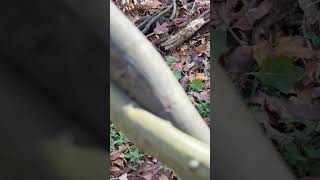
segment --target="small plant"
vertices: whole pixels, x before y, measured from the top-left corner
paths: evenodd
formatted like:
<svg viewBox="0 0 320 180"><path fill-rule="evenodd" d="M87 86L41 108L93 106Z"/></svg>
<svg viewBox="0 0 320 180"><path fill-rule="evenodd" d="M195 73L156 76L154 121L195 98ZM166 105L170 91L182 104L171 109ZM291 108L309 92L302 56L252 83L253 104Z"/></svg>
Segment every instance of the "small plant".
<svg viewBox="0 0 320 180"><path fill-rule="evenodd" d="M116 128L114 124L111 124L110 127L110 151L112 152L116 150L116 145L119 146L126 143L126 138L124 134L125 133L123 133Z"/></svg>
<svg viewBox="0 0 320 180"><path fill-rule="evenodd" d="M176 69L172 69L172 71L175 76L178 80L182 77L181 71L180 71Z"/></svg>
<svg viewBox="0 0 320 180"><path fill-rule="evenodd" d="M210 104L207 102L202 102L198 104L197 103L196 107L198 111L202 117L208 117L208 116L210 112Z"/></svg>
<svg viewBox="0 0 320 180"><path fill-rule="evenodd" d="M310 175L311 171L311 168L316 160L320 158L320 149L316 148L313 144L312 142L314 138L311 133L313 130L311 129L305 128L301 130L294 129L291 133L287 134L295 139L290 143L284 145L280 148L280 152L283 156L289 165L298 176L301 177ZM300 121L298 120L292 119L289 123L291 122L296 123Z"/></svg>
<svg viewBox="0 0 320 180"><path fill-rule="evenodd" d="M165 58L168 65L171 66L175 61L176 63L176 58L173 56L168 56Z"/></svg>
<svg viewBox="0 0 320 180"><path fill-rule="evenodd" d="M312 32L308 32L307 34L306 32L306 37L311 43L313 47L319 47L320 45L320 37L316 35L316 34Z"/></svg>
<svg viewBox="0 0 320 180"><path fill-rule="evenodd" d="M125 144L129 144L129 147L124 154L125 157L132 166L134 167L141 164L143 162L141 159L144 155L144 154L139 152L138 148L127 139L124 133L120 131L116 128L114 124L111 124L110 127L110 151L113 152L117 150L119 146Z"/></svg>
<svg viewBox="0 0 320 180"><path fill-rule="evenodd" d="M193 91L197 91L198 92L202 91L204 84L201 80L195 79L193 81L192 79L190 86Z"/></svg>
<svg viewBox="0 0 320 180"><path fill-rule="evenodd" d="M268 86L273 87L277 89L286 94L290 92L294 87L295 83L301 79L304 75L304 71L301 67L295 66L292 62L291 58L285 57L280 57L276 58L267 58L263 61L262 65L262 69L258 72L252 73L250 74L253 74L261 81L263 86Z"/></svg>
<svg viewBox="0 0 320 180"><path fill-rule="evenodd" d="M251 104L247 106L249 107L248 108L251 113L254 113L263 111L261 107L257 105Z"/></svg>
<svg viewBox="0 0 320 180"><path fill-rule="evenodd" d="M143 161L140 159L145 156L143 155L145 154L140 153L138 149L134 146L131 146L130 150L126 153L125 152L124 157L128 160L131 165L135 166L140 165Z"/></svg>
<svg viewBox="0 0 320 180"><path fill-rule="evenodd" d="M290 167L294 170L297 175L301 177L310 175L311 169L312 161L308 159L305 155L305 152L301 149L295 144L293 142L282 147L280 151L283 156L288 163Z"/></svg>

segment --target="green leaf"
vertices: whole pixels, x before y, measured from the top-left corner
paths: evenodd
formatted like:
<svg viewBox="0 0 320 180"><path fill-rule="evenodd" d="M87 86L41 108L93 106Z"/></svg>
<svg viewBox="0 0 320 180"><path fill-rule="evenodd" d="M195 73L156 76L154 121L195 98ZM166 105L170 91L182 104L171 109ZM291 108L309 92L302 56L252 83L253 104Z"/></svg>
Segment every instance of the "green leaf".
<svg viewBox="0 0 320 180"><path fill-rule="evenodd" d="M303 77L304 73L303 69L292 64L292 63L291 59L283 57L279 58L267 58L267 59L263 61L262 68L260 72L254 73L253 74L265 84L273 87L285 93L287 93L292 89L293 89L294 84Z"/></svg>
<svg viewBox="0 0 320 180"><path fill-rule="evenodd" d="M198 91L199 92L200 90L201 92L204 85L204 83L200 80L195 79L193 80L192 81L190 87L193 89L191 90Z"/></svg>
<svg viewBox="0 0 320 180"><path fill-rule="evenodd" d="M213 32L211 38L211 46L213 50L213 54L216 60L220 60L219 59L223 53L225 49L226 45L226 33L224 29L221 27L217 27Z"/></svg>
<svg viewBox="0 0 320 180"><path fill-rule="evenodd" d="M172 71L175 76L178 80L182 77L181 71L177 70L178 69L173 69Z"/></svg>
<svg viewBox="0 0 320 180"><path fill-rule="evenodd" d="M312 32L308 32L307 34L306 32L306 38L309 39L309 40L314 47L319 47L320 45L320 37L316 35L316 34Z"/></svg>
<svg viewBox="0 0 320 180"><path fill-rule="evenodd" d="M284 148L285 150L285 154L284 152L285 157L289 162L290 163L294 164L301 163L301 162L304 163L308 161L301 153L298 148L297 145L293 144L287 144L287 146L286 144Z"/></svg>
<svg viewBox="0 0 320 180"><path fill-rule="evenodd" d="M142 163L144 161L139 160L145 155L141 153L140 153L138 149L133 147L134 148L130 151L124 154L124 157L130 160L128 161L134 166Z"/></svg>
<svg viewBox="0 0 320 180"><path fill-rule="evenodd" d="M210 111L210 104L206 102L201 102L201 103L196 105L196 107L198 111L202 117L207 117L209 115Z"/></svg>
<svg viewBox="0 0 320 180"><path fill-rule="evenodd" d="M176 62L176 58L173 56L167 56L166 59L167 64L170 66L175 62Z"/></svg>
<svg viewBox="0 0 320 180"><path fill-rule="evenodd" d="M262 112L263 111L260 106L254 105L248 105L248 110L249 108L250 112L254 113L258 112Z"/></svg>
<svg viewBox="0 0 320 180"><path fill-rule="evenodd" d="M318 149L310 148L306 148L305 150L309 157L313 158L314 159L319 159L320 157L320 148Z"/></svg>

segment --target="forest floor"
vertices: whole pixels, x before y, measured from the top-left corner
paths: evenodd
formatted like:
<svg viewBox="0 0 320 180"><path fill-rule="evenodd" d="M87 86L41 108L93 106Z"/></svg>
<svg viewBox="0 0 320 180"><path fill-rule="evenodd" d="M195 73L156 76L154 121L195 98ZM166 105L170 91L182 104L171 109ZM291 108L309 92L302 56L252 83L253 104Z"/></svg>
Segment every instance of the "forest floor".
<svg viewBox="0 0 320 180"><path fill-rule="evenodd" d="M301 179L320 179L320 100L319 66L320 58L320 19L319 0L216 0L211 3L211 24L214 29L211 41L214 57L221 62L246 101L250 109L265 132L291 168L295 175Z"/></svg>
<svg viewBox="0 0 320 180"><path fill-rule="evenodd" d="M134 24L142 31L163 57L167 64L170 68L205 121L209 126L210 120L210 60L210 53L209 18L204 20L198 17L205 16L209 16L210 1L182 0L147 0L143 1L135 0L112 0ZM110 156L111 162L110 171L113 179L125 180L129 179L154 180L172 180L177 179L173 171L166 167L158 160L139 151L137 147L120 131L112 124L110 127ZM166 42L176 36L176 40L172 41L166 45L162 44ZM192 32L189 36L184 33L186 28L190 32L190 26ZM166 11L161 17L154 18L157 14ZM198 27L193 26L191 22Z"/></svg>
<svg viewBox="0 0 320 180"><path fill-rule="evenodd" d="M301 179L320 179L320 86L319 77L320 69L319 65L320 59L320 0L215 0L211 2L196 0L146 0L142 2L137 0L129 1L113 0L130 20L138 26L154 14L176 4L176 8L173 8L162 17L157 19L149 28L140 27L148 38L160 52L185 90L193 103L209 125L210 103L210 43L212 47L214 58L220 61L247 103L249 108L265 132L291 168L295 175ZM139 179L176 179L173 172L164 166L156 159L142 153L120 132L112 124L110 137L111 147L111 173L119 179L129 179L134 177ZM209 9L210 5L210 23L203 24L201 29L197 29L192 37L183 41L180 45L167 50L162 46L163 38L172 36L176 34ZM210 25L213 31L210 37L209 33ZM172 17L172 9L175 9Z"/></svg>

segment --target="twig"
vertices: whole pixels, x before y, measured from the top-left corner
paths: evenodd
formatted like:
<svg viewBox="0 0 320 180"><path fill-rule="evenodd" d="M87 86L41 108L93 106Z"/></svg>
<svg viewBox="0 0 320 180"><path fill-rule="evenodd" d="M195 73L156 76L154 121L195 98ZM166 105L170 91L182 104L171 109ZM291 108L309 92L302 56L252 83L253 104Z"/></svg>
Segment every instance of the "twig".
<svg viewBox="0 0 320 180"><path fill-rule="evenodd" d="M195 3L196 5L196 0L194 0L192 7L192 9L190 11L189 15L192 15L194 13Z"/></svg>
<svg viewBox="0 0 320 180"><path fill-rule="evenodd" d="M248 4L247 0L242 0L240 1L244 4L243 5L247 7L249 3Z"/></svg>
<svg viewBox="0 0 320 180"><path fill-rule="evenodd" d="M169 19L171 20L172 19L175 17L176 9L177 5L176 4L176 0L172 0L173 8L172 14L171 15Z"/></svg>
<svg viewBox="0 0 320 180"><path fill-rule="evenodd" d="M306 17L304 17L302 23L302 30L305 38L306 36ZM307 44L310 50L311 48L312 50L312 46L309 40L307 40Z"/></svg>
<svg viewBox="0 0 320 180"><path fill-rule="evenodd" d="M210 9L207 10L201 14L198 18L206 16L210 11Z"/></svg>
<svg viewBox="0 0 320 180"><path fill-rule="evenodd" d="M145 33L149 30L151 26L158 18L166 13L173 7L173 3L171 3L168 7L161 12L150 20L146 25L145 28L141 31L144 33Z"/></svg>
<svg viewBox="0 0 320 180"><path fill-rule="evenodd" d="M216 11L219 17L220 17L227 28L227 29L237 42L241 45L246 45L247 43L241 40L234 32L230 27L228 23L227 25L225 18L220 13L217 9L214 4L214 2L212 2L213 4L214 11Z"/></svg>
<svg viewBox="0 0 320 180"><path fill-rule="evenodd" d="M191 37L204 25L210 21L210 19L206 16L209 15L210 10L207 10L194 20L190 22L187 26L176 33L170 36L165 42L161 43L161 46L166 50L176 47L180 45L185 41Z"/></svg>
<svg viewBox="0 0 320 180"><path fill-rule="evenodd" d="M156 13L149 17L137 26L139 29L141 28L148 22L153 18L151 17L154 17L161 12L161 10L157 12Z"/></svg>
<svg viewBox="0 0 320 180"><path fill-rule="evenodd" d="M310 3L305 5L305 3L303 1L301 1L301 5L303 5L305 8L307 8L315 5L320 2L320 0L315 0L314 2L311 2L307 0L306 2L308 3L309 2ZM305 6L304 5L305 5Z"/></svg>

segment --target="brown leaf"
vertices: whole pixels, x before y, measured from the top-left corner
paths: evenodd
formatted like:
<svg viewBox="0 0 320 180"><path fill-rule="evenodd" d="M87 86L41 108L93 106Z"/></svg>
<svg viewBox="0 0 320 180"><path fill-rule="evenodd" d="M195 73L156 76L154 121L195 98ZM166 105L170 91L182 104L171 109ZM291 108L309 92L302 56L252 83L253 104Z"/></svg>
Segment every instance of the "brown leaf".
<svg viewBox="0 0 320 180"><path fill-rule="evenodd" d="M317 88L313 88L312 93L312 97L315 98L319 98L320 96L320 87L315 87Z"/></svg>
<svg viewBox="0 0 320 180"><path fill-rule="evenodd" d="M271 50L272 50L268 42L269 41L263 40L259 40L261 41L258 41L256 45L253 46L253 55L256 61L261 68L261 66L262 64L264 59L271 54Z"/></svg>
<svg viewBox="0 0 320 180"><path fill-rule="evenodd" d="M186 66L182 69L185 71L188 71L193 67L195 66L195 62L194 61L190 63L185 65Z"/></svg>
<svg viewBox="0 0 320 180"><path fill-rule="evenodd" d="M146 0L144 4L142 5L145 6L145 9L157 9L163 4L158 0Z"/></svg>
<svg viewBox="0 0 320 180"><path fill-rule="evenodd" d="M208 51L210 47L209 48L209 43L207 42L205 42L201 44L195 48L194 49L198 54L200 56L207 51Z"/></svg>
<svg viewBox="0 0 320 180"><path fill-rule="evenodd" d="M188 0L179 0L183 6L184 5L187 4Z"/></svg>
<svg viewBox="0 0 320 180"><path fill-rule="evenodd" d="M237 28L241 30L246 31L251 30L252 27L249 23L246 17L243 17L239 19L238 20L233 26L235 28Z"/></svg>
<svg viewBox="0 0 320 180"><path fill-rule="evenodd" d="M176 18L172 19L173 24L177 26L177 27L181 27L186 25L188 22L188 17L178 17L180 18Z"/></svg>
<svg viewBox="0 0 320 180"><path fill-rule="evenodd" d="M278 46L304 46L304 39L300 36L283 36L285 37L281 37L279 40L279 42Z"/></svg>
<svg viewBox="0 0 320 180"><path fill-rule="evenodd" d="M119 168L115 166L110 166L110 171L112 175L117 176L118 176L122 174L123 170L122 170Z"/></svg>
<svg viewBox="0 0 320 180"><path fill-rule="evenodd" d="M319 72L320 68L319 63L313 60L305 60L305 65L306 73L311 80L317 81L317 80L319 76Z"/></svg>
<svg viewBox="0 0 320 180"><path fill-rule="evenodd" d="M239 30L246 31L251 30L252 27L249 23L247 18L243 16L244 17L239 18L236 23L234 23L233 27L236 28L241 29Z"/></svg>
<svg viewBox="0 0 320 180"><path fill-rule="evenodd" d="M240 46L235 49L230 53L225 56L225 66L227 71L231 73L240 74L249 71L251 66L255 63L255 60L253 58L252 47L250 46L242 45L244 46Z"/></svg>
<svg viewBox="0 0 320 180"><path fill-rule="evenodd" d="M166 22L160 25L160 24L158 21L155 28L154 27L154 32L157 34L162 34L168 32L168 26L167 28L168 24Z"/></svg>
<svg viewBox="0 0 320 180"><path fill-rule="evenodd" d="M308 105L304 104L298 104L290 103L286 103L285 106L287 108L288 112L294 116L299 118L303 118L305 120L315 121L319 121L320 119L320 106L315 104Z"/></svg>
<svg viewBox="0 0 320 180"><path fill-rule="evenodd" d="M121 157L123 152L128 149L129 146L127 145L121 145L120 147L119 145L119 150L115 151L111 153L110 152L110 156L111 160L115 160L120 157Z"/></svg>
<svg viewBox="0 0 320 180"><path fill-rule="evenodd" d="M247 10L249 11L246 13L246 17L251 27L255 22L263 17L268 14L272 6L272 1L270 0L265 0L261 2L261 3L258 7Z"/></svg>
<svg viewBox="0 0 320 180"><path fill-rule="evenodd" d="M127 173L124 174L118 177L119 179L120 180L128 180L127 175Z"/></svg>
<svg viewBox="0 0 320 180"><path fill-rule="evenodd" d="M154 173L147 173L147 174L143 176L144 180L152 180L152 179L154 175Z"/></svg>
<svg viewBox="0 0 320 180"><path fill-rule="evenodd" d="M189 77L188 76L184 76L180 79L180 83L184 89L185 89L189 82Z"/></svg>
<svg viewBox="0 0 320 180"><path fill-rule="evenodd" d="M266 102L267 106L268 105L267 109L268 108L272 107L272 111L279 113L280 117L287 116L285 115L290 115L290 116L303 119L303 120L318 121L320 120L320 105L316 104L300 104L288 101L272 98L268 98Z"/></svg>
<svg viewBox="0 0 320 180"><path fill-rule="evenodd" d="M199 97L202 99L200 100L206 101L210 101L210 92L207 90L203 90L203 92L200 92Z"/></svg>
<svg viewBox="0 0 320 180"><path fill-rule="evenodd" d="M193 96L193 97L197 98L198 101L206 101L206 102L210 101L210 94L207 89L205 92L199 92L201 93L197 92L191 92Z"/></svg>
<svg viewBox="0 0 320 180"><path fill-rule="evenodd" d="M259 40L255 46L253 46L253 54L255 58L259 65L261 65L263 60L267 57L269 56L273 56L277 57L281 56L292 57L296 57L308 59L319 59L320 57L320 52L305 47L303 38L299 36L296 36L292 37L281 37L277 46L273 48L272 48L266 40Z"/></svg>
<svg viewBox="0 0 320 180"><path fill-rule="evenodd" d="M277 47L275 47L273 52L272 55L274 56L278 56L297 57L309 59L313 58L313 57L315 54L312 50L304 46L303 39L304 38L297 36L293 36L295 37L283 37L279 39L279 43Z"/></svg>
<svg viewBox="0 0 320 180"><path fill-rule="evenodd" d="M113 166L114 165L118 165L120 167L124 167L124 159L119 158L111 162Z"/></svg>
<svg viewBox="0 0 320 180"><path fill-rule="evenodd" d="M300 87L302 88L298 88L296 92L297 92L297 103L302 104L311 104L312 102L312 91L313 91L312 87Z"/></svg>
<svg viewBox="0 0 320 180"><path fill-rule="evenodd" d="M204 81L208 80L208 77L203 73L197 73L195 79L199 80L203 80Z"/></svg>

